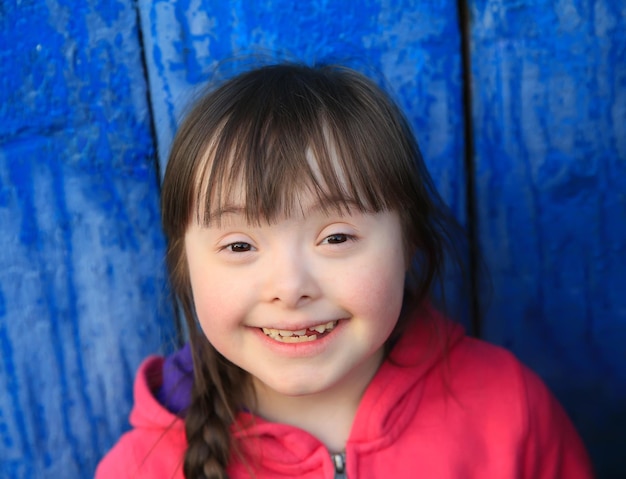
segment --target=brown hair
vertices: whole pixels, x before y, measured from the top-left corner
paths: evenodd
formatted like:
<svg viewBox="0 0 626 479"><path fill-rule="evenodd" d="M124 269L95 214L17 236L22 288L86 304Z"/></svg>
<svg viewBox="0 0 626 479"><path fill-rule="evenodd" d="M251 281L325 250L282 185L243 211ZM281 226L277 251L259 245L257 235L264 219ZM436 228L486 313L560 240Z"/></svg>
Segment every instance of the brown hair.
<svg viewBox="0 0 626 479"><path fill-rule="evenodd" d="M200 99L178 130L168 163L162 190L163 225L168 241L167 258L173 292L185 316L193 352L194 380L191 405L186 415L187 450L184 465L185 478L224 478L233 448L233 439L230 430L239 409L250 406L254 399L249 374L231 363L212 347L197 325L184 250L185 232L193 219L209 224L212 212L217 211L228 199L233 186L243 185L248 221L271 221L281 214L289 214L303 187L310 187L318 197L342 208L374 212L389 210L397 211L401 218L407 255L413 262L412 275L407 280L403 312L387 344L391 344L402 332L410 316L408 312L423 303L444 268L444 250L449 238L448 231L449 218L425 168L418 146L407 121L392 100L370 80L355 71L335 66L311 67L289 64L262 67L242 74L226 82Z"/></svg>

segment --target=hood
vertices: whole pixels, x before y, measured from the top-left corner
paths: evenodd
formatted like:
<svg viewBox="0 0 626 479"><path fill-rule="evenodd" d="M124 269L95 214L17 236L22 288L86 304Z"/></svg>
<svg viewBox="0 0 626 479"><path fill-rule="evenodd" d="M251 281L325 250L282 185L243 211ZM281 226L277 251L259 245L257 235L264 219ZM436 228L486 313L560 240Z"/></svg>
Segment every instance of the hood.
<svg viewBox="0 0 626 479"><path fill-rule="evenodd" d="M177 390L177 387L166 390L162 387L164 381L165 363L169 361L160 356L150 356L144 360L138 370L133 389L134 403L129 419L131 424L134 428L147 430L164 429L184 430L184 422L179 420L180 418L176 411L169 411L163 404L163 398L170 398L171 391ZM185 403L189 403L190 387L186 393ZM180 394L184 394L181 389Z"/></svg>

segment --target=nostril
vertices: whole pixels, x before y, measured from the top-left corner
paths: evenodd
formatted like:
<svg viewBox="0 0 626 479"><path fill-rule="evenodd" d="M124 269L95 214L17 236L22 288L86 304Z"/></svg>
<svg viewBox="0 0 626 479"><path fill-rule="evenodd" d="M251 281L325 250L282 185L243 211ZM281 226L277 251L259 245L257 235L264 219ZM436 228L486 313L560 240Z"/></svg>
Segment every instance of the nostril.
<svg viewBox="0 0 626 479"><path fill-rule="evenodd" d="M272 299L272 303L278 304L283 303L290 307L298 307L308 303L308 302L312 300L312 297L308 295L294 296L285 295L281 296L277 296Z"/></svg>

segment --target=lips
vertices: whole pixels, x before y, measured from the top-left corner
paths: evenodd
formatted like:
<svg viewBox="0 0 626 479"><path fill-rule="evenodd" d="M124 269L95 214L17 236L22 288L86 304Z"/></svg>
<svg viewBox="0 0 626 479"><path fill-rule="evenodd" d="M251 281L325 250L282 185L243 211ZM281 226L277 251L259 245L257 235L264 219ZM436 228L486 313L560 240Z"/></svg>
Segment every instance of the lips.
<svg viewBox="0 0 626 479"><path fill-rule="evenodd" d="M273 339L280 342L291 343L314 341L320 336L328 333L334 329L337 324L337 321L330 321L326 323L313 326L306 329L296 330L284 330L269 328L261 328L264 334Z"/></svg>

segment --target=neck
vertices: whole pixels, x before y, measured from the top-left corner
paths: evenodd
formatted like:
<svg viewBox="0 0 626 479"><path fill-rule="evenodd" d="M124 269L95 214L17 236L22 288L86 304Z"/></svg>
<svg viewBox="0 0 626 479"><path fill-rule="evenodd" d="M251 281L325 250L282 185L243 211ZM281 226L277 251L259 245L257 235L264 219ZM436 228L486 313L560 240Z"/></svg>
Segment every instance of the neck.
<svg viewBox="0 0 626 479"><path fill-rule="evenodd" d="M256 413L268 420L274 422L288 424L307 431L321 441L331 453L344 451L360 401L367 387L378 369L382 360L383 349L355 369L350 375L328 389L311 394L296 396L290 396L284 395L270 388L255 378L253 380L256 396Z"/></svg>

